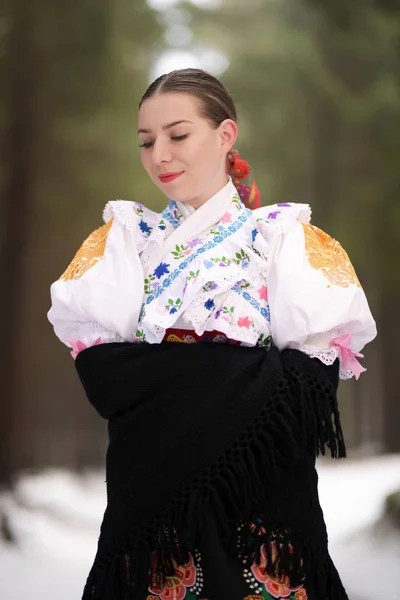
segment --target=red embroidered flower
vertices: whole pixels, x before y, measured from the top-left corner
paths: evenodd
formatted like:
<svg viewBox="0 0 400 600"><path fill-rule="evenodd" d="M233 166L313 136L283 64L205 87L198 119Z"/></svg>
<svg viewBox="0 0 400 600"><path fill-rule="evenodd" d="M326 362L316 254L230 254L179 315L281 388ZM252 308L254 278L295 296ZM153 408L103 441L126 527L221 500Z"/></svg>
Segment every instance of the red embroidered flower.
<svg viewBox="0 0 400 600"><path fill-rule="evenodd" d="M262 583L264 583L266 591L274 598L287 598L294 592L299 590L304 586L291 587L289 578L284 574L280 577L272 577L266 572L267 562L267 555L265 545L263 545L261 551L261 560L259 566L253 565L251 569L256 580ZM272 542L272 562L276 559L277 554L276 543ZM291 552L293 552L293 548L289 547Z"/></svg>
<svg viewBox="0 0 400 600"><path fill-rule="evenodd" d="M190 556L189 562L181 566L176 566L174 575L166 577L165 585L162 589L155 585L149 588L148 591L158 596L162 600L184 600L186 593L188 587L192 587L196 581L196 573L197 571L192 556Z"/></svg>

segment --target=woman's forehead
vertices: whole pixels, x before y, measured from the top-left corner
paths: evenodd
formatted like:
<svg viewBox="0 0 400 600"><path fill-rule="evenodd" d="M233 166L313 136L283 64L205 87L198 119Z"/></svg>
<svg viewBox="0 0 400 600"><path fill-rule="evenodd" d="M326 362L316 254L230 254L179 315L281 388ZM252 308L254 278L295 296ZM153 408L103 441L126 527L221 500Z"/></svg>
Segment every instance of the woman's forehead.
<svg viewBox="0 0 400 600"><path fill-rule="evenodd" d="M199 99L191 94L178 92L168 92L164 93L159 93L145 100L139 110L139 128L147 129L153 127L162 127L170 123L180 121L188 121L195 122L202 118L200 107L201 103Z"/></svg>

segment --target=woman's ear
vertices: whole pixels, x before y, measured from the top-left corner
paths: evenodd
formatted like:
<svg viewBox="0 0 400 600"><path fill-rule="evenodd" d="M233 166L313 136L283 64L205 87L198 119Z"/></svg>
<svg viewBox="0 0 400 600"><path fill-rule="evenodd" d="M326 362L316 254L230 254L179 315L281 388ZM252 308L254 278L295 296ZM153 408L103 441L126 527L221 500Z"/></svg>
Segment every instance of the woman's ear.
<svg viewBox="0 0 400 600"><path fill-rule="evenodd" d="M234 121L230 119L226 119L219 125L221 140L221 148L223 152L228 153L234 145L236 141L238 133L238 129L237 125Z"/></svg>

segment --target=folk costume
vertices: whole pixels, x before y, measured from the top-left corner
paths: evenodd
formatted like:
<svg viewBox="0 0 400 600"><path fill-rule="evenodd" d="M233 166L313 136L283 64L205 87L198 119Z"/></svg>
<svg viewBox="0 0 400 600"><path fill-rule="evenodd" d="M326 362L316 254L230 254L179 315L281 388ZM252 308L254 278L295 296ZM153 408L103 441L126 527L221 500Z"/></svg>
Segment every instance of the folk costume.
<svg viewBox="0 0 400 600"><path fill-rule="evenodd" d="M294 600L341 600L347 597L328 552L326 530L318 498L315 457L327 449L333 457L346 456L336 396L338 378L358 377L364 369L357 360L364 345L377 335L365 295L348 257L339 243L310 223L310 206L290 202L259 208L259 193L245 162L231 152L229 183L197 210L172 200L162 213L153 212L138 202L110 201L104 211L105 224L90 235L60 279L52 285L49 318L59 339L69 346L88 399L109 425L109 446L107 454L107 503L97 553L83 596L84 600L264 600L287 598Z"/></svg>

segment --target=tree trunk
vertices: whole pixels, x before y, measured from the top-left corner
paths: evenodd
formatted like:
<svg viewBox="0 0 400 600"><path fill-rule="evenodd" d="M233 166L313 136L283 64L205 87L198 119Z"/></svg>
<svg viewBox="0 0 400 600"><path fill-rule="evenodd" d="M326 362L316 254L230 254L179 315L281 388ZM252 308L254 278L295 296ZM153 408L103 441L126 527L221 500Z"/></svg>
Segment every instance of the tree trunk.
<svg viewBox="0 0 400 600"><path fill-rule="evenodd" d="M6 117L9 128L5 143L6 177L3 190L2 213L4 228L0 258L0 291L1 337L4 351L0 365L0 376L2 384L0 408L0 484L10 484L14 472L21 465L24 446L25 419L21 386L24 376L24 367L20 351L24 344L25 286L25 256L28 248L29 226L33 198L34 176L35 115L34 98L33 15L33 4L10 2L10 28L5 58L5 65L7 77L6 98Z"/></svg>
<svg viewBox="0 0 400 600"><path fill-rule="evenodd" d="M400 370L398 360L398 348L400 337L400 317L399 313L400 299L400 290L390 292L386 289L381 302L381 314L378 323L378 332L381 338L381 344L383 356L383 378L384 394L382 399L383 403L383 429L384 447L389 452L400 452L400 433L399 429L400 419L400 403L399 399L400 391Z"/></svg>

